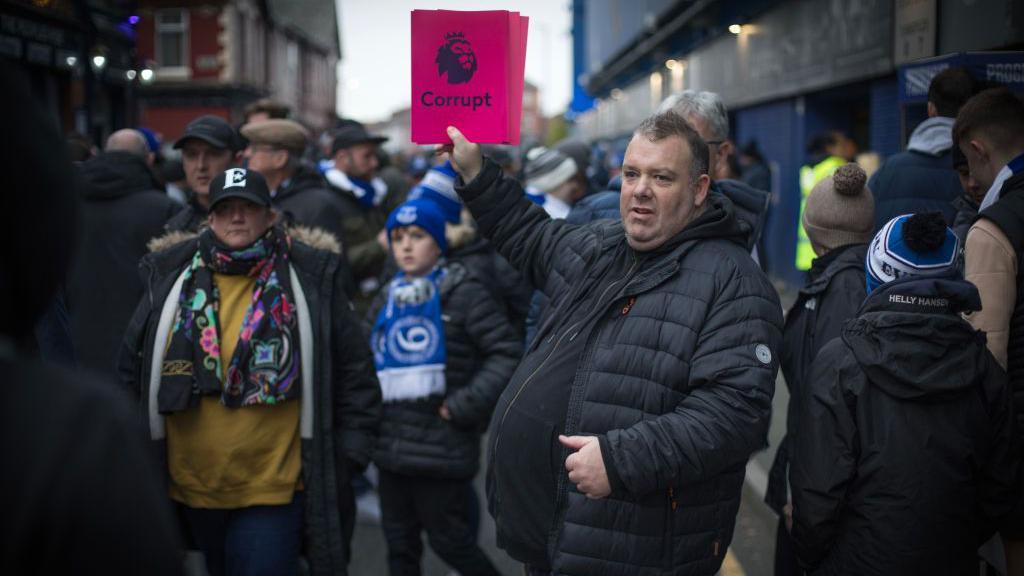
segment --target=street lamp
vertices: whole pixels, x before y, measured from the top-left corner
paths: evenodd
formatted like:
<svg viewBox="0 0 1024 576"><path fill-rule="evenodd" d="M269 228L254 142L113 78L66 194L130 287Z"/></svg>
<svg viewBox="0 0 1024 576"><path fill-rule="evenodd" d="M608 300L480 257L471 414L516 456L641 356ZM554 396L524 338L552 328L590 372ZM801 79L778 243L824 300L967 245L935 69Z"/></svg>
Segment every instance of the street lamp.
<svg viewBox="0 0 1024 576"><path fill-rule="evenodd" d="M135 70L128 70L125 72L125 76L128 81L132 81L136 79L137 73Z"/></svg>
<svg viewBox="0 0 1024 576"><path fill-rule="evenodd" d="M92 64L93 68L97 71L102 71L106 64L106 57L101 54L97 54L92 57Z"/></svg>
<svg viewBox="0 0 1024 576"><path fill-rule="evenodd" d="M153 70L147 67L141 70L139 74L141 81L145 84L151 83L153 80L155 75Z"/></svg>

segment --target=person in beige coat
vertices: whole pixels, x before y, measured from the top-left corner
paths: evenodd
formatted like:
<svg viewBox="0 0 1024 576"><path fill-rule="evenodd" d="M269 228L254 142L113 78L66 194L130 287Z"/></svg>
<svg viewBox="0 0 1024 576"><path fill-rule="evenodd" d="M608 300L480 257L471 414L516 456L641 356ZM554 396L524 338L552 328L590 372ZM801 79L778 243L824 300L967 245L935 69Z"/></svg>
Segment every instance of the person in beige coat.
<svg viewBox="0 0 1024 576"><path fill-rule="evenodd" d="M965 278L977 286L982 300L982 310L965 316L973 327L986 333L989 349L1008 374L1017 415L1016 430L1018 441L1024 439L1024 282L1021 276L1021 257L1024 252L1024 101L1004 88L985 90L967 102L958 115L953 132L954 141L967 157L971 175L987 192L981 204L978 217L968 232L965 250ZM1021 504L1001 530L1006 552L1008 574L1024 574L1024 504Z"/></svg>

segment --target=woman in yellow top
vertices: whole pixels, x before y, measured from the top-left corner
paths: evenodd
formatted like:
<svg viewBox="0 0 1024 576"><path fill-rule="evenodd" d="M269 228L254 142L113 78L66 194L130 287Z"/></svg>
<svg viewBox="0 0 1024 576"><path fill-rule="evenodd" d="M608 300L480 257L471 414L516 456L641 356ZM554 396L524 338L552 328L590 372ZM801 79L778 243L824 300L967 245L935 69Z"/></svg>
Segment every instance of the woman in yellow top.
<svg viewBox="0 0 1024 576"><path fill-rule="evenodd" d="M149 414L151 436L165 453L169 496L178 504L190 538L205 555L209 574L295 574L303 546L313 574L344 574L354 511L349 478L370 459L381 403L370 353L345 295L349 274L337 250L329 235L279 228L265 179L253 170L228 169L211 183L209 229L143 259L149 285L127 335L121 374L139 395Z"/></svg>

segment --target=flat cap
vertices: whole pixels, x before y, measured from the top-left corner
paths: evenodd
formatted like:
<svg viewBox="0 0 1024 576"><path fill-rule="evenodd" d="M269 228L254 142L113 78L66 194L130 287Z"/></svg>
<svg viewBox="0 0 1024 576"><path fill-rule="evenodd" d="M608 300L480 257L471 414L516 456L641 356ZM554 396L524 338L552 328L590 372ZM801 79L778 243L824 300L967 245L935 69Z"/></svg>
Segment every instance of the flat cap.
<svg viewBox="0 0 1024 576"><path fill-rule="evenodd" d="M294 121L285 119L272 119L244 125L241 129L241 134L249 140L250 144L262 144L275 146L295 151L301 151L305 149L309 138L309 132L300 124Z"/></svg>

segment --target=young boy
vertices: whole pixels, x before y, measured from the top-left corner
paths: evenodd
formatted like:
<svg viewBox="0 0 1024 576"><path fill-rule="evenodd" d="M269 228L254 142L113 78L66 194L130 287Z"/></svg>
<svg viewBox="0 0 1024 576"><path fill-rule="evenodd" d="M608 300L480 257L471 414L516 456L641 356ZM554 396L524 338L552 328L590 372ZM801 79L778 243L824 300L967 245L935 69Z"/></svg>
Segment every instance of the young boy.
<svg viewBox="0 0 1024 576"><path fill-rule="evenodd" d="M400 271L371 307L371 343L384 400L384 413L374 460L380 471L379 485L383 528L388 546L390 575L420 574L421 531L425 531L436 554L461 574L486 575L499 573L476 543L472 480L479 468L479 431L486 426L494 406L516 366L523 350L503 304L461 263L446 263L445 217L430 199L409 200L391 212L386 225L392 255Z"/></svg>
<svg viewBox="0 0 1024 576"><path fill-rule="evenodd" d="M961 318L961 312L979 309L980 300L976 286L963 281L958 264L960 243L938 212L893 218L871 241L866 259L867 298L855 318L845 323L841 335L823 348L811 367L792 442L794 456L790 468L793 502L793 540L802 566L813 575L912 574L966 574L978 571L976 548L992 535L999 519L1010 511L1017 500L1017 453L1011 442L1012 422L1006 376L986 348L985 337Z"/></svg>
<svg viewBox="0 0 1024 576"><path fill-rule="evenodd" d="M806 284L800 291L795 302L786 315L781 356L781 367L789 393L787 424L789 434L795 429L800 404L808 394L807 376L813 361L822 347L840 334L844 322L855 315L866 296L864 262L874 226L874 203L872 193L866 186L867 175L857 164L847 163L817 183L806 200L802 223L815 254ZM780 517L776 540L775 576L802 575L786 525L791 513L787 473L791 461L788 436L780 443L769 477L766 501Z"/></svg>

